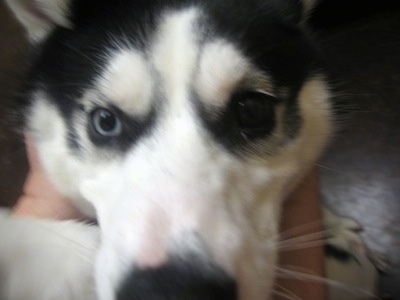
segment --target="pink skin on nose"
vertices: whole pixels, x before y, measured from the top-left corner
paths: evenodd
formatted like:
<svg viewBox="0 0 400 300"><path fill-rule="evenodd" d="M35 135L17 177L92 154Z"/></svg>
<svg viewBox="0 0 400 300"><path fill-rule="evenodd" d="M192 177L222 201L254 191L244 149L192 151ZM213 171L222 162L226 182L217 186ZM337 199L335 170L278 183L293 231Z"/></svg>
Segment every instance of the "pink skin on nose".
<svg viewBox="0 0 400 300"><path fill-rule="evenodd" d="M169 235L171 232L171 223L166 213L162 208L152 210L146 219L144 227L141 233L142 237L142 242L139 247L135 260L140 268L156 268L167 262L168 258L168 243Z"/></svg>

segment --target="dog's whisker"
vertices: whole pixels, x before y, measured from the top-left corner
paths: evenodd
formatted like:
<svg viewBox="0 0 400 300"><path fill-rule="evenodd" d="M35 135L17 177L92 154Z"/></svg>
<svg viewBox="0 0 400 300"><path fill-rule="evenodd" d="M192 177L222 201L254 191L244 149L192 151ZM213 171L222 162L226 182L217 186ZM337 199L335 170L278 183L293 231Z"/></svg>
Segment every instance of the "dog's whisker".
<svg viewBox="0 0 400 300"><path fill-rule="evenodd" d="M315 165L316 166L322 169L323 169L335 172L339 172L339 170L337 169L332 168L325 165L324 165L317 163L313 165Z"/></svg>
<svg viewBox="0 0 400 300"><path fill-rule="evenodd" d="M283 240L282 239L275 241L270 241L267 245L268 248L280 250L292 250L296 249L309 248L324 245L324 238L332 232L332 230L324 230L315 232Z"/></svg>
<svg viewBox="0 0 400 300"><path fill-rule="evenodd" d="M273 290L272 293L273 296L278 296L279 298L291 300L300 300L302 299L297 297L297 296L294 297L290 294L286 294L285 292L281 292Z"/></svg>
<svg viewBox="0 0 400 300"><path fill-rule="evenodd" d="M358 287L354 286L350 286L335 280L330 279L322 277L318 275L313 274L309 271L293 266L277 266L275 270L276 270L276 274L278 278L297 279L303 281L307 281L319 283L323 283L329 286L344 290L350 293L355 294L362 294L373 299L379 299L377 296Z"/></svg>
<svg viewBox="0 0 400 300"><path fill-rule="evenodd" d="M88 55L81 51L77 48L73 46L70 44L66 44L66 46L70 49L74 51L82 57L86 59L88 61L94 64L95 65L99 64Z"/></svg>
<svg viewBox="0 0 400 300"><path fill-rule="evenodd" d="M85 86L80 83L69 83L65 82L67 83L52 84L51 86L54 88L72 88L87 89L91 87L89 86Z"/></svg>
<svg viewBox="0 0 400 300"><path fill-rule="evenodd" d="M310 241L323 238L332 230L323 230L321 231L315 232L307 234L301 235L300 236L282 240L282 239L278 241L279 246L280 245L291 244L299 242Z"/></svg>
<svg viewBox="0 0 400 300"><path fill-rule="evenodd" d="M277 296L284 299L292 300L292 298L288 295L284 294L283 292L273 291L272 290L271 295L273 296ZM274 298L276 297L273 297Z"/></svg>
<svg viewBox="0 0 400 300"><path fill-rule="evenodd" d="M305 249L311 248L318 247L325 245L325 243L322 239L321 241L310 242L284 246L282 247L277 247L277 250L282 251L292 251L296 250Z"/></svg>
<svg viewBox="0 0 400 300"><path fill-rule="evenodd" d="M55 234L56 235L73 244L77 246L81 249L91 253L95 253L97 251L96 247L92 247L76 241L71 238L67 237L67 236L60 233L60 231L52 230L47 226L43 226L42 228L43 228L50 232ZM59 245L56 246L59 247Z"/></svg>
<svg viewBox="0 0 400 300"><path fill-rule="evenodd" d="M296 226L281 232L280 231L279 237L282 239L291 238L289 237L297 235L300 233L307 232L314 229L320 229L321 225L321 221L317 220L319 221L308 222L301 225Z"/></svg>
<svg viewBox="0 0 400 300"><path fill-rule="evenodd" d="M272 294L279 297L290 300L302 300L301 298L296 295L288 289L283 286L279 284L275 283L274 285L275 285L274 289L272 290ZM277 287L278 289L278 290L276 289Z"/></svg>

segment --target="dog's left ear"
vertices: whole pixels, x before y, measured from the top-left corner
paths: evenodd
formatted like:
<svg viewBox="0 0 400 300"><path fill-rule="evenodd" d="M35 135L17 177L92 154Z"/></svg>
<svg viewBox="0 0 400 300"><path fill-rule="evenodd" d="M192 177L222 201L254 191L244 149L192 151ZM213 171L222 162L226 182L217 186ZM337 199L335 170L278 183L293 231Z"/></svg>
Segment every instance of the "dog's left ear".
<svg viewBox="0 0 400 300"><path fill-rule="evenodd" d="M40 42L55 26L67 27L72 27L68 19L69 7L71 0L6 0L6 2L17 18L27 31L30 39L34 43Z"/></svg>
<svg viewBox="0 0 400 300"><path fill-rule="evenodd" d="M265 7L272 7L279 13L280 17L287 21L290 24L297 25L301 25L305 23L308 19L319 2L319 0L265 0L262 2L268 6Z"/></svg>
<svg viewBox="0 0 400 300"><path fill-rule="evenodd" d="M303 19L308 19L308 18L312 13L315 8L318 4L320 0L301 0L301 1L303 8Z"/></svg>

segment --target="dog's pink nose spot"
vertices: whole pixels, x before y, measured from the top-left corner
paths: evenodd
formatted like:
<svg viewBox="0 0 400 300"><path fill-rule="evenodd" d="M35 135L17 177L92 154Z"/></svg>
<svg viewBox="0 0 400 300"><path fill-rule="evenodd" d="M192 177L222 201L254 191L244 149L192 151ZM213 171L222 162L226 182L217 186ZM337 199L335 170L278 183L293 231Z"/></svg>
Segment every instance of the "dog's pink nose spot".
<svg viewBox="0 0 400 300"><path fill-rule="evenodd" d="M158 211L153 211L148 217L142 233L143 237L142 242L137 252L137 256L135 260L138 266L142 268L155 268L160 266L164 264L168 259L168 246L169 230L171 225L165 213Z"/></svg>
<svg viewBox="0 0 400 300"><path fill-rule="evenodd" d="M138 256L136 259L136 262L139 268L155 268L159 267L167 262L168 258L167 252L164 246L163 245L149 244L140 249Z"/></svg>

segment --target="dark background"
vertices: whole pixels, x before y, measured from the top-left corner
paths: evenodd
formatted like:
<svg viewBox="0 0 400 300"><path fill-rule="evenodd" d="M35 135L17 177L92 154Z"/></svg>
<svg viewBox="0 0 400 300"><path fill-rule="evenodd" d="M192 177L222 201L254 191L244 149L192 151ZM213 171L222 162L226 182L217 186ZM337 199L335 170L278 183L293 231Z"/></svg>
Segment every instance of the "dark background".
<svg viewBox="0 0 400 300"><path fill-rule="evenodd" d="M381 278L380 296L390 299L400 299L400 1L385 1L329 0L323 1L312 21L322 46L328 68L334 75L340 88L341 100L349 104L350 114L343 120L342 129L336 136L321 163L321 190L323 199L332 209L345 216L352 216L364 226L363 236L371 248L385 254L391 264L391 270Z"/></svg>
<svg viewBox="0 0 400 300"><path fill-rule="evenodd" d="M328 69L336 79L335 83L340 87L339 97L350 105L345 109L351 111L343 120L342 126L321 162L321 189L323 200L334 210L343 215L354 217L362 224L365 230L363 235L371 248L385 254L392 266L388 274L382 276L379 295L392 299L400 299L400 1L338 0L323 0L311 21L321 45L321 51L325 55ZM0 205L11 205L19 194L26 171L26 161L21 136L10 127L12 116L10 112L20 75L24 70L29 48L18 25L10 16L2 0L0 0L0 183Z"/></svg>

